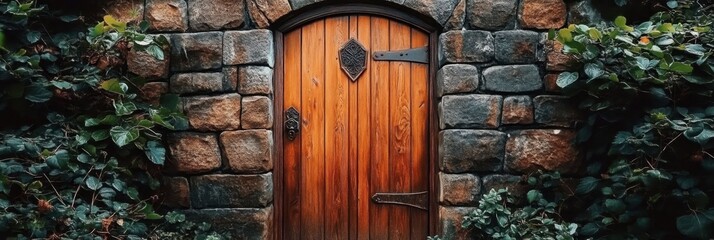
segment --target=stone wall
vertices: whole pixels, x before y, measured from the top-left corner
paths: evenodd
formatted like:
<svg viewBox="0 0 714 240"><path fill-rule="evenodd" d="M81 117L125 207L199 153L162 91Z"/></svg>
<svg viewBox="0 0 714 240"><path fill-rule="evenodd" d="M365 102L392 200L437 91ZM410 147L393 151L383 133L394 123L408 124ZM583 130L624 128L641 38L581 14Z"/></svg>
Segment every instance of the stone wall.
<svg viewBox="0 0 714 240"><path fill-rule="evenodd" d="M229 229L237 239L271 239L273 230L273 181L274 155L273 114L273 82L274 52L273 33L266 28L283 16L302 7L322 1L315 0L119 0L105 10L123 20L148 20L151 32L167 36L171 44L165 61L156 61L146 53L130 52L128 65L131 72L154 81L144 87L144 98L156 102L162 93L179 93L191 128L169 134L167 143L170 159L164 180L168 196L165 203L169 207L183 209L190 217L212 222L219 228ZM438 22L444 28L439 37L439 67L436 80L439 127L438 138L439 189L438 194L439 232L448 239L468 238L467 232L460 229L462 216L477 206L480 194L492 188L510 187L515 190L524 188L518 183L522 175L541 169L574 173L579 167L579 153L571 144L576 135L572 128L579 114L559 93L555 81L558 73L572 67L572 60L558 52L563 48L546 39L547 29L564 27L570 15L573 21L584 21L580 9L591 0L577 1L568 5L562 0L390 0L392 5L396 4Z"/></svg>

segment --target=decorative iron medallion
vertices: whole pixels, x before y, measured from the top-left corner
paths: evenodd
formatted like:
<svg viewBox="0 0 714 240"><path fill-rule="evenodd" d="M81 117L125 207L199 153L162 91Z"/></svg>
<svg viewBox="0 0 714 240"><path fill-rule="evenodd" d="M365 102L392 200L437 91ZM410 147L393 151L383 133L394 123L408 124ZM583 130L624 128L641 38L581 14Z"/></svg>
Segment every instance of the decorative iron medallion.
<svg viewBox="0 0 714 240"><path fill-rule="evenodd" d="M342 69L344 70L353 82L363 73L366 68L367 51L356 39L352 38L347 42L345 43L339 51L340 64Z"/></svg>

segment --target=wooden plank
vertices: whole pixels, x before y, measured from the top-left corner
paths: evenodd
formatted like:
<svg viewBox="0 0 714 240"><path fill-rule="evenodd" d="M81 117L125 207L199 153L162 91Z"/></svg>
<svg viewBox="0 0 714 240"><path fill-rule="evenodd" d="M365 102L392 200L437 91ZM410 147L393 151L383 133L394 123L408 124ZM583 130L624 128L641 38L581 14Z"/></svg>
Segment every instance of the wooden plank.
<svg viewBox="0 0 714 240"><path fill-rule="evenodd" d="M357 239L358 217L358 185L359 177L358 160L358 149L366 146L360 146L358 140L359 131L358 126L359 119L364 117L362 115L358 110L358 83L364 80L364 73L357 79L357 83L350 80L348 85L349 91L349 171L348 169L349 177L349 239ZM349 15L349 37L356 39L363 44L363 42L358 40L358 19L357 15Z"/></svg>
<svg viewBox="0 0 714 240"><path fill-rule="evenodd" d="M369 239L370 235L370 185L371 153L372 149L371 138L371 111L372 107L371 102L371 86L372 68L370 65L372 61L368 60L366 72L357 80L357 102L358 124L357 128L358 144L358 152L357 160L358 164L357 209L357 235L356 239ZM372 48L371 37L371 23L370 16L360 15L357 20L358 35L358 39L370 53Z"/></svg>
<svg viewBox="0 0 714 240"><path fill-rule="evenodd" d="M325 18L325 61L324 65L325 71L325 176L326 183L325 188L325 239L348 239L348 189L348 171L349 157L348 153L349 141L348 136L349 93L348 85L350 81L340 67L339 62L339 49L349 38L349 17L345 16Z"/></svg>
<svg viewBox="0 0 714 240"><path fill-rule="evenodd" d="M325 166L324 144L325 146L324 111L325 78L323 66L325 62L324 50L325 44L324 20L319 20L303 27L302 34L302 50L303 54L301 63L302 67L301 85L302 93L302 117L303 115L301 134L302 156L301 173L302 171L301 184L302 195L301 202L301 222L302 228L301 235L302 239L323 239L325 221L324 216Z"/></svg>
<svg viewBox="0 0 714 240"><path fill-rule="evenodd" d="M295 236L300 236L300 178L300 167L301 149L300 136L291 141L284 137L284 187L285 191L284 196L284 217L285 233L286 239L290 239ZM300 111L301 107L300 87L301 83L301 30L297 29L285 35L284 40L284 60L285 58L283 89L284 94L283 109L294 107Z"/></svg>
<svg viewBox="0 0 714 240"><path fill-rule="evenodd" d="M410 63L401 61L390 61L390 130L390 186L391 192L409 192L411 184L411 109L411 98ZM410 239L410 208L402 206L392 206L390 214L390 229L389 233L390 239ZM390 43L390 50L401 50L411 48L411 36L410 27L396 21L390 21L390 29L389 33Z"/></svg>
<svg viewBox="0 0 714 240"><path fill-rule="evenodd" d="M371 143L372 149L371 156L371 184L370 195L379 192L388 192L390 179L389 172L389 103L389 80L390 64L387 62L372 61L370 58L371 70L371 120ZM389 239L388 233L389 231L389 206L375 204L370 201L370 238L373 239ZM385 34L389 28L389 20L384 18L373 16L371 20L371 27L374 31L371 35L371 51L380 51L389 50L389 34Z"/></svg>
<svg viewBox="0 0 714 240"><path fill-rule="evenodd" d="M428 79L428 64L411 63L411 77L412 87L411 91L412 137L412 152L411 159L412 161L411 192L427 191L429 189L428 182L429 178L428 149L429 144L428 133L429 104ZM429 226L428 219L428 212L417 209L411 209L411 239L425 239L428 235ZM428 45L428 36L424 33L417 29L411 28L411 48L423 47ZM435 192L430 192L430 194L435 194Z"/></svg>

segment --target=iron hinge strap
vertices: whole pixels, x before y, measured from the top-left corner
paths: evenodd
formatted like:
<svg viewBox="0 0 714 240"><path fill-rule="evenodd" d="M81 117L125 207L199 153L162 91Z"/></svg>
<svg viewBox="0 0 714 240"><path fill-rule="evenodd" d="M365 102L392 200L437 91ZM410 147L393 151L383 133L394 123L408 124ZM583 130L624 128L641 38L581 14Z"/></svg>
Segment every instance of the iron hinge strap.
<svg viewBox="0 0 714 240"><path fill-rule="evenodd" d="M423 63L429 63L428 48L426 47L422 47L420 48L415 48L402 50L390 51L378 51L374 52L373 57L374 61L401 61Z"/></svg>

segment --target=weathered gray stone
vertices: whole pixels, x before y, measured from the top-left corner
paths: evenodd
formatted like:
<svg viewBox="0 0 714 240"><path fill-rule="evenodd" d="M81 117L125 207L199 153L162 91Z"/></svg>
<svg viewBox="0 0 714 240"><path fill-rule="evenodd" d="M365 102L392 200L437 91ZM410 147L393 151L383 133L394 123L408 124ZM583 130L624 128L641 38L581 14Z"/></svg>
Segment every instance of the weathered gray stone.
<svg viewBox="0 0 714 240"><path fill-rule="evenodd" d="M110 15L118 21L136 24L144 20L144 0L116 0L114 1L108 1L104 4L103 8L105 11L105 15Z"/></svg>
<svg viewBox="0 0 714 240"><path fill-rule="evenodd" d="M169 88L168 83L164 82L150 82L143 85L139 94L139 97L143 100L157 107L160 103L160 100L162 95L168 92Z"/></svg>
<svg viewBox="0 0 714 240"><path fill-rule="evenodd" d="M269 97L263 96L249 96L242 99L241 117L242 125L241 123L243 129L268 129L272 127L273 123L273 115L272 102Z"/></svg>
<svg viewBox="0 0 714 240"><path fill-rule="evenodd" d="M242 130L238 131L226 131L221 134L220 139L223 148L223 152L228 161L228 167L232 172L241 173L260 173L270 171L273 167L273 136L272 131L266 130Z"/></svg>
<svg viewBox="0 0 714 240"><path fill-rule="evenodd" d="M274 22L278 19L291 11L290 3L286 0L247 0L247 2L249 13L255 24L260 28L267 28L270 24Z"/></svg>
<svg viewBox="0 0 714 240"><path fill-rule="evenodd" d="M472 27L490 30L494 30L511 29L515 27L514 21L517 11L517 0L467 0L467 17L468 21Z"/></svg>
<svg viewBox="0 0 714 240"><path fill-rule="evenodd" d="M273 66L274 62L274 55L273 36L271 30L249 30L247 31L228 31L224 33L223 48L223 52L224 56L223 60L224 64L229 65L249 64Z"/></svg>
<svg viewBox="0 0 714 240"><path fill-rule="evenodd" d="M166 32L173 31L177 31L182 32L188 30L187 3L183 0L146 0L146 6L145 17L149 25L149 29L153 31L162 31Z"/></svg>
<svg viewBox="0 0 714 240"><path fill-rule="evenodd" d="M593 4L592 0L578 0L571 4L568 15L568 22L571 24L585 24L589 25L601 22L603 19L600 13L597 9Z"/></svg>
<svg viewBox="0 0 714 240"><path fill-rule="evenodd" d="M218 168L221 166L220 152L217 139L215 135L211 133L203 133L181 132L169 134L167 141L167 147L169 151L169 157L167 163L169 169L180 173L193 174L209 172Z"/></svg>
<svg viewBox="0 0 714 240"><path fill-rule="evenodd" d="M459 0L405 0L403 5L427 16L431 16L431 18L435 20L439 23L443 25L448 19L453 11Z"/></svg>
<svg viewBox="0 0 714 240"><path fill-rule="evenodd" d="M216 69L222 66L222 32L205 32L203 33L197 33L175 34L171 34L171 71L189 71L211 69Z"/></svg>
<svg viewBox="0 0 714 240"><path fill-rule="evenodd" d="M576 133L571 130L552 129L548 130L520 130L509 133L509 138L506 145L506 165L509 170L526 173L531 173L539 170L552 171L557 171L568 174L574 173L578 170L580 163L578 150L574 145Z"/></svg>
<svg viewBox="0 0 714 240"><path fill-rule="evenodd" d="M290 0L290 2L294 10L319 2L323 1L325 0Z"/></svg>
<svg viewBox="0 0 714 240"><path fill-rule="evenodd" d="M128 71L139 76L150 80L166 78L168 76L170 63L169 60L169 54L167 50L164 50L164 56L165 56L163 60L157 60L154 56L150 55L147 51L139 50L132 48L129 52L127 56L127 67Z"/></svg>
<svg viewBox="0 0 714 240"><path fill-rule="evenodd" d="M189 26L192 31L202 31L239 28L243 25L245 17L244 5L244 0L187 0L188 4Z"/></svg>
<svg viewBox="0 0 714 240"><path fill-rule="evenodd" d="M495 95L485 95L471 94L469 95L450 95L444 96L439 104L438 111L441 129L454 128L497 128L499 125L500 115L500 111L502 103L502 97Z"/></svg>
<svg viewBox="0 0 714 240"><path fill-rule="evenodd" d="M238 76L239 82L238 91L239 93L248 95L251 94L266 94L264 95L272 94L273 90L273 86L272 82L273 76L273 69L269 67L261 66L240 66Z"/></svg>
<svg viewBox="0 0 714 240"><path fill-rule="evenodd" d="M544 78L545 91L555 93L559 93L563 90L557 85L557 79L559 75L560 74L546 74Z"/></svg>
<svg viewBox="0 0 714 240"><path fill-rule="evenodd" d="M498 171L502 168L506 141L506 134L501 132L490 130L444 130L439 133L439 153L440 169L445 172L452 173Z"/></svg>
<svg viewBox="0 0 714 240"><path fill-rule="evenodd" d="M205 131L212 131L235 130L240 128L241 96L237 94L227 94L218 96L201 96L184 98L184 109L190 125L194 129Z"/></svg>
<svg viewBox="0 0 714 240"><path fill-rule="evenodd" d="M471 92L477 90L479 82L479 75L478 70L475 66L463 64L452 64L443 66L437 73L437 95L442 96L446 94Z"/></svg>
<svg viewBox="0 0 714 240"><path fill-rule="evenodd" d="M502 115L501 124L530 124L534 123L533 104L529 96L509 96L504 99Z"/></svg>
<svg viewBox="0 0 714 240"><path fill-rule="evenodd" d="M524 177L520 176L508 175L489 175L482 178L483 188L483 195L491 191L491 190L508 189L508 192L512 194L517 204L524 203L526 199L527 193L531 188L523 179Z"/></svg>
<svg viewBox="0 0 714 240"><path fill-rule="evenodd" d="M224 77L223 83L229 85L231 90L237 90L238 82L238 68L234 66L230 66L228 67L224 67L222 72Z"/></svg>
<svg viewBox="0 0 714 240"><path fill-rule="evenodd" d="M572 69L579 65L578 64L577 60L574 56L563 53L564 46L560 42L553 40L548 41L545 48L547 61L546 68L549 71L567 71Z"/></svg>
<svg viewBox="0 0 714 240"><path fill-rule="evenodd" d="M477 209L474 207L449 207L439 206L439 220L437 230L439 232L442 239L466 240L469 239L477 239L476 231L474 231L469 228L463 228L462 225L463 218L472 212Z"/></svg>
<svg viewBox="0 0 714 240"><path fill-rule="evenodd" d="M192 177L190 182L191 190L191 200L193 208L215 208L238 207L267 207L273 200L273 190L272 173L257 175L229 175L225 174L207 175Z"/></svg>
<svg viewBox="0 0 714 240"><path fill-rule="evenodd" d="M478 177L472 174L453 174L439 173L439 181L440 185L439 198L439 203L454 206L472 205L476 204L479 198L480 188L480 181Z"/></svg>
<svg viewBox="0 0 714 240"><path fill-rule="evenodd" d="M496 66L485 69L482 74L484 79L483 86L484 90L489 91L512 93L527 92L540 90L543 85L538 68L534 65L511 65L507 66Z"/></svg>
<svg viewBox="0 0 714 240"><path fill-rule="evenodd" d="M173 208L190 208L190 197L189 184L187 179L183 177L163 177L161 187L163 195L162 200L162 204L168 207Z"/></svg>
<svg viewBox="0 0 714 240"><path fill-rule="evenodd" d="M197 222L206 222L211 224L213 230L220 232L226 232L230 234L232 239L268 240L273 239L272 233L273 231L273 206L265 208L240 208L218 209L186 210L180 211L186 215L187 219Z"/></svg>
<svg viewBox="0 0 714 240"><path fill-rule="evenodd" d="M520 30L510 30L508 31L501 31L494 33L495 45L495 58L500 63L512 64L515 63L534 63L537 59L538 46L541 35L536 32Z"/></svg>
<svg viewBox="0 0 714 240"><path fill-rule="evenodd" d="M535 114L535 119L537 123L550 126L567 127L572 127L579 118L580 116L576 106L565 96L544 95L542 96L538 96L534 98Z"/></svg>
<svg viewBox="0 0 714 240"><path fill-rule="evenodd" d="M224 80L227 80L222 72L215 72L211 73L181 73L175 74L171 77L170 82L171 92L180 94L185 93L202 93L221 92L232 91L233 89L230 83Z"/></svg>
<svg viewBox="0 0 714 240"><path fill-rule="evenodd" d="M490 32L482 31L460 30L462 31L449 31L440 35L439 40L440 42L439 47L440 51L439 54L440 62L455 63L487 62L492 60L494 56L494 40Z"/></svg>
<svg viewBox="0 0 714 240"><path fill-rule="evenodd" d="M557 29L563 27L566 21L567 9L565 2L562 0L522 0L520 10L520 23L522 28L545 29Z"/></svg>
<svg viewBox="0 0 714 240"><path fill-rule="evenodd" d="M452 12L450 17L444 25L444 31L455 30L459 30L463 29L464 25L464 21L466 14L466 1L468 0L459 0L458 4L455 6L453 11Z"/></svg>

